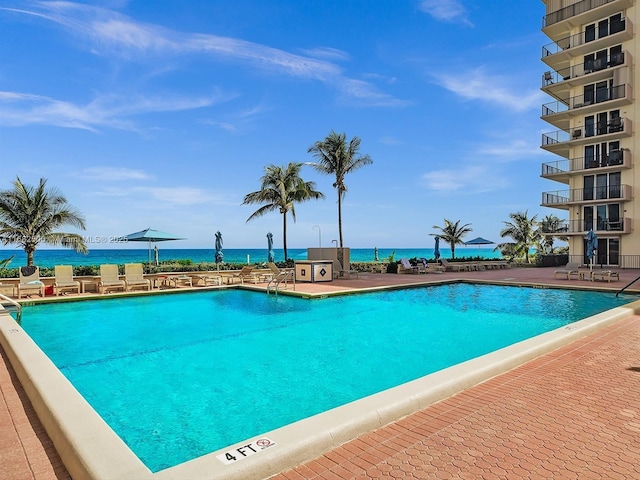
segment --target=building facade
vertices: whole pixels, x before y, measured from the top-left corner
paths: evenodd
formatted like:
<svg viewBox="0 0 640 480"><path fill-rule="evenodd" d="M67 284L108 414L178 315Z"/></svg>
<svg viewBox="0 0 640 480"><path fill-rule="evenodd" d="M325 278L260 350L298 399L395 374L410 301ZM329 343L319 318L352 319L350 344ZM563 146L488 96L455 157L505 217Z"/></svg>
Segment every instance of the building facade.
<svg viewBox="0 0 640 480"><path fill-rule="evenodd" d="M542 148L556 156L542 164L542 177L557 183L555 189L543 193L541 205L561 210L557 216L563 219L559 225L543 226L544 233L567 236L571 260L586 263L586 235L592 229L598 237L597 264L637 268L640 251L640 230L634 229L640 215L634 199L636 180L640 179L640 165L635 169L633 155L639 150L634 132L637 108L634 96L636 90L634 62L637 42L634 31L637 20L636 0L542 0L546 8L541 31L551 40L542 49L542 60L546 66L542 79L542 90L551 97L542 107L542 118L555 129L542 135Z"/></svg>

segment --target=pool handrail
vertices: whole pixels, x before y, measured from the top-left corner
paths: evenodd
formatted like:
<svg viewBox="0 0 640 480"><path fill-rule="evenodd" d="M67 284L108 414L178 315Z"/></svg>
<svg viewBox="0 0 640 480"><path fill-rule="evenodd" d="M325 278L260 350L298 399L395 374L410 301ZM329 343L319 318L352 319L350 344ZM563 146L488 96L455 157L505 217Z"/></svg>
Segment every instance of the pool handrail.
<svg viewBox="0 0 640 480"><path fill-rule="evenodd" d="M626 289L632 285L634 283L639 280L640 280L640 276L639 276L633 280L621 289L616 293L616 297Z"/></svg>
<svg viewBox="0 0 640 480"><path fill-rule="evenodd" d="M270 288L273 282L275 289L275 294L277 295L279 290L279 286L284 280L285 286L289 277L292 281L294 290L295 290L295 275L294 270L290 269L286 270L282 270L276 275L268 282L266 290L267 294L271 293L270 292Z"/></svg>
<svg viewBox="0 0 640 480"><path fill-rule="evenodd" d="M3 302L7 302L9 303L16 308L17 316L16 320L19 325L21 321L21 308L22 308L21 304L3 294L0 294L0 304L1 306Z"/></svg>

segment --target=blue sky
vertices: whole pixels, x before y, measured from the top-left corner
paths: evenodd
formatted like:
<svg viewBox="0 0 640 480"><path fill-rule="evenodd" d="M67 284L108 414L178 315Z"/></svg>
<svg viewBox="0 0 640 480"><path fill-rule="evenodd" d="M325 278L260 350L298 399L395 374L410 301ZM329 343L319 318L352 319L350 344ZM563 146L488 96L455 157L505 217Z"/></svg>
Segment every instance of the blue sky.
<svg viewBox="0 0 640 480"><path fill-rule="evenodd" d="M346 178L348 190L343 206L344 245L356 248L398 248L433 247L433 225L444 225L443 218L472 224L469 239L480 236L500 242L499 232L511 212L528 210L532 216L559 212L540 207L541 192L559 189L552 183L539 178L541 163L553 158L540 149L540 133L554 129L540 120L540 105L550 100L540 90L542 72L541 47L548 42L540 31L543 4L538 1L485 0L129 0L85 2L37 2L0 0L0 188L9 188L16 175L30 185L45 177L86 217L89 248L122 247L92 243L94 238L118 236L151 227L188 238L175 248L211 248L216 230L222 231L225 248L262 248L267 231L273 231L275 246L282 247L282 216L276 213L245 223L258 206L242 206L244 195L258 189L265 165L314 161L306 149L333 130L361 138L361 153L370 155L374 162ZM331 178L304 167L302 178L314 182L327 198L296 205L296 223L288 219L288 247L317 246L319 231L324 245L338 238L336 193Z"/></svg>

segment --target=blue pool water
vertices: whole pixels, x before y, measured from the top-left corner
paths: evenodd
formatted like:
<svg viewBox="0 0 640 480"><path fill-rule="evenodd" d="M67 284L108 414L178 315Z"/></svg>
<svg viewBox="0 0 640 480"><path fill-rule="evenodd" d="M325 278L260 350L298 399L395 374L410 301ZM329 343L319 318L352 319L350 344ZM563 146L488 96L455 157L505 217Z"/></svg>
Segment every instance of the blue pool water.
<svg viewBox="0 0 640 480"><path fill-rule="evenodd" d="M633 300L629 297L616 299L615 294L481 285L455 284L310 300L237 290L192 293L29 306L24 309L22 326L85 398L152 471L158 471L312 415L417 378Z"/></svg>

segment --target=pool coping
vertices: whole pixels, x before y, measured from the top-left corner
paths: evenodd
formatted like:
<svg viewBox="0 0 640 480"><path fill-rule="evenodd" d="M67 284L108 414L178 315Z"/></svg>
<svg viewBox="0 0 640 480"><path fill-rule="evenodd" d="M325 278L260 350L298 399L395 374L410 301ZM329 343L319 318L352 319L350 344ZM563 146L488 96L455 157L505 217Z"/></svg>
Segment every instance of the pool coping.
<svg viewBox="0 0 640 480"><path fill-rule="evenodd" d="M73 479L152 479L161 480L191 478L237 480L249 478L265 478L318 456L362 434L376 429L451 396L473 385L477 384L625 318L640 313L640 301L635 301L512 345L401 385L302 420L158 472L154 474L143 464L84 399L11 316L0 314L0 340L36 412ZM236 449L264 436L275 442L274 446L230 465L224 465L216 456Z"/></svg>

